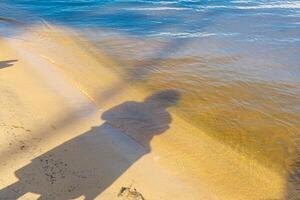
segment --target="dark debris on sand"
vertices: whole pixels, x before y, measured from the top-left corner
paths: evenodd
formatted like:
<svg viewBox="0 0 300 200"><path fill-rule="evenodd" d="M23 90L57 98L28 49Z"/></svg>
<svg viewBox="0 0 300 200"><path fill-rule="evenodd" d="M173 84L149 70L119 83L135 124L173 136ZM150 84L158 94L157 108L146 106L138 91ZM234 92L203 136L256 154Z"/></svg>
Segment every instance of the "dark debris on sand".
<svg viewBox="0 0 300 200"><path fill-rule="evenodd" d="M118 197L122 200L145 200L145 199L142 194L135 189L136 188L131 188L131 186L129 187L122 187L119 192L118 195Z"/></svg>

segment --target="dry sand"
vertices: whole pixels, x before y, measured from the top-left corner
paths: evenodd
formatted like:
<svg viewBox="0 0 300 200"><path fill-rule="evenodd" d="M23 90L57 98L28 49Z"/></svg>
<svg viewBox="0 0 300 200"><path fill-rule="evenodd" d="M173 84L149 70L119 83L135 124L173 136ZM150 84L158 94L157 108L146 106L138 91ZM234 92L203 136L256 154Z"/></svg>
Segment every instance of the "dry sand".
<svg viewBox="0 0 300 200"><path fill-rule="evenodd" d="M0 43L1 50L0 57L0 131L0 163L0 199L62 199L141 199L140 193L145 199L188 200L208 199L253 200L284 199L285 179L274 172L242 156L228 147L211 138L176 115L171 107L163 111L171 113L171 120L165 122L168 127L153 139L130 133L131 127L126 133L108 124L101 118L102 114L130 101L138 105L145 105L144 99L152 94L133 84L128 84L122 80L122 75L111 69L121 64L99 52L95 53L93 46L76 37L72 31L56 27L43 26L30 28L17 37L1 38ZM128 188L138 195L133 195L128 192L120 195L121 187Z"/></svg>

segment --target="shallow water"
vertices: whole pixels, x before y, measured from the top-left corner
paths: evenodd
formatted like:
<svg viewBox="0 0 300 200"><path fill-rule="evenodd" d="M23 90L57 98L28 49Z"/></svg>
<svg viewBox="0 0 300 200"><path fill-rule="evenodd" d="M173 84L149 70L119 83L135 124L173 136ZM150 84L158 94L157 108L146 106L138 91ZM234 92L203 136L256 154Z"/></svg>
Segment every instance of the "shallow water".
<svg viewBox="0 0 300 200"><path fill-rule="evenodd" d="M201 0L136 1L124 0L53 0L45 1L23 0L1 0L1 17L12 18L29 25L46 21L52 24L67 26L79 31L88 40L94 43L97 48L122 64L117 71L126 75L125 78L133 84L140 84L152 90L164 88L175 88L182 93L183 98L176 110L179 115L211 136L245 155L274 170L285 171L297 154L297 142L300 132L300 69L299 65L300 41L300 1L266 0L235 0L231 1ZM0 29L1 35L6 35L10 23L1 22Z"/></svg>

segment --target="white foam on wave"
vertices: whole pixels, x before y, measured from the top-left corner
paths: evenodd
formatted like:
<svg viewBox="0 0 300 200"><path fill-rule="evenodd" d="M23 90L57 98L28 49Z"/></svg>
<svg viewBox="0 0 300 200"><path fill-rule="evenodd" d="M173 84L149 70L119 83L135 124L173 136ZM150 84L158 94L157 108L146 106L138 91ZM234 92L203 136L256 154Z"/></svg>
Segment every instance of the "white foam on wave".
<svg viewBox="0 0 300 200"><path fill-rule="evenodd" d="M231 1L231 3L251 3L254 1L252 0L233 0L235 1Z"/></svg>
<svg viewBox="0 0 300 200"><path fill-rule="evenodd" d="M125 8L122 10L133 11L157 11L172 10L190 10L190 8L178 7L137 7L135 8Z"/></svg>
<svg viewBox="0 0 300 200"><path fill-rule="evenodd" d="M155 1L145 0L143 0L139 2L142 2L154 4L161 4L165 5L172 4L176 4L176 2L172 1Z"/></svg>
<svg viewBox="0 0 300 200"><path fill-rule="evenodd" d="M167 37L184 38L199 38L203 37L218 36L233 36L239 34L237 33L218 33L200 32L196 32L192 33L188 32L161 32L159 33L150 35L153 37Z"/></svg>
<svg viewBox="0 0 300 200"><path fill-rule="evenodd" d="M207 37L215 35L215 33L198 32L196 33L180 32L175 33L173 32L161 32L159 33L150 35L156 37L164 36L171 37L182 38L199 37Z"/></svg>
<svg viewBox="0 0 300 200"><path fill-rule="evenodd" d="M240 5L231 5L227 6L223 5L213 5L199 6L199 8L206 9L222 8L235 9L240 9L244 10L249 9L300 9L300 2L298 1L296 2L291 2L279 3L269 4L251 5L247 6L247 5L242 6ZM235 3L247 3L247 1L235 1Z"/></svg>
<svg viewBox="0 0 300 200"><path fill-rule="evenodd" d="M178 2L191 2L191 3L195 2L199 2L199 0L178 0Z"/></svg>
<svg viewBox="0 0 300 200"><path fill-rule="evenodd" d="M269 4L254 6L238 6L239 9L275 9L273 8L278 9L300 9L300 2L290 2L292 3L278 4Z"/></svg>

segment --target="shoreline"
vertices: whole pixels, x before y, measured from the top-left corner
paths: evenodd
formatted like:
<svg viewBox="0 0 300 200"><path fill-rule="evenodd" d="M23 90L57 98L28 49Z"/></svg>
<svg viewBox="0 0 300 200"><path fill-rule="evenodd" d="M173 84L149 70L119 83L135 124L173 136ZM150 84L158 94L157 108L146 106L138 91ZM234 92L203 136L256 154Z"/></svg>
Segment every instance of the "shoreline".
<svg viewBox="0 0 300 200"><path fill-rule="evenodd" d="M45 118L40 122L37 117L33 124L30 115L20 120L20 124L30 123L31 137L40 139L41 143L35 148L24 154L34 151L32 158L57 146L83 132L90 129L91 123L99 125L99 116L106 110L127 101L141 102L150 93L135 85L130 85L122 81L121 74L117 74L110 70L110 65L119 65L105 55L91 55L90 51L93 47L73 35L70 31L48 25L48 27L34 27L28 32L20 36L25 41L18 41L11 39L3 39L0 44L5 51L1 60L14 59L18 60L12 67L0 71L4 75L4 80L1 85L1 89L10 90L4 82L13 78L15 74L19 74L20 79L16 83L9 81L15 93L20 95L20 99L20 103L9 102L8 108L14 108L20 112L28 110L37 116L41 115ZM169 130L153 139L151 143L151 153L146 155L135 163L121 177L127 177L122 181L127 182L137 174L142 174L138 182L146 199L197 199L201 198L206 199L250 199L281 199L284 195L284 178L273 172L246 158L197 129L178 117L171 111L173 120ZM1 180L1 187L6 186L10 181L15 179L12 175L17 166L23 166L29 159L23 158L19 165L14 165L12 161L8 162L14 167L4 170L10 178L6 180ZM49 131L58 133L51 135L49 145L44 146L47 142L43 135L39 135L39 130L43 129L49 120L54 125L55 129L48 127ZM113 194L120 185L113 183L108 190L109 192L101 194L97 199L117 198ZM35 104L41 107L48 106L49 113L41 110L35 112ZM68 113L71 117L60 116L56 120L57 113ZM32 97L22 90L37 91ZM26 109L21 106L24 102L29 103ZM163 181L165 188L161 188L157 185ZM1 119L10 121L14 121L13 117ZM17 111L13 111L11 116L17 115ZM155 166L155 171L147 165ZM154 172L158 177L152 178ZM74 133L70 135L66 129ZM21 77L26 73L26 79ZM23 100L21 96L28 96ZM21 138L26 136L20 133ZM36 131L34 127L40 127ZM171 179L174 183L169 182ZM12 112L8 109L8 113Z"/></svg>

